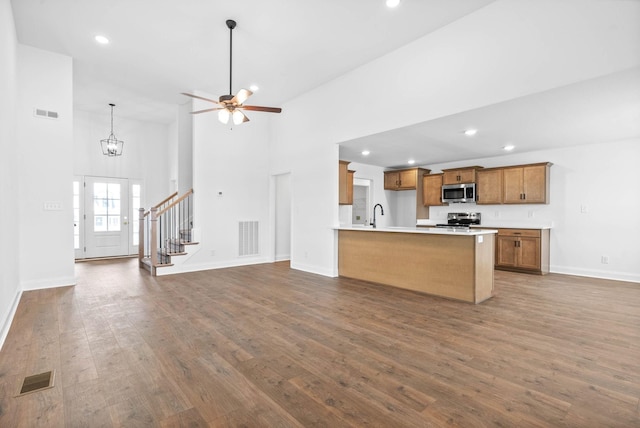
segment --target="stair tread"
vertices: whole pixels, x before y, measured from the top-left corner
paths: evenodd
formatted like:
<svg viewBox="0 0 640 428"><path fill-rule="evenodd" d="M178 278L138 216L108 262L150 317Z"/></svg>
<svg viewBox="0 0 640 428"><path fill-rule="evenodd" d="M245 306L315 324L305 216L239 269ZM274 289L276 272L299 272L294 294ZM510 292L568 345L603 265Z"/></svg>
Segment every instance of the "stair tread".
<svg viewBox="0 0 640 428"><path fill-rule="evenodd" d="M199 242L191 241L187 242L181 242L182 245L194 245L199 244Z"/></svg>

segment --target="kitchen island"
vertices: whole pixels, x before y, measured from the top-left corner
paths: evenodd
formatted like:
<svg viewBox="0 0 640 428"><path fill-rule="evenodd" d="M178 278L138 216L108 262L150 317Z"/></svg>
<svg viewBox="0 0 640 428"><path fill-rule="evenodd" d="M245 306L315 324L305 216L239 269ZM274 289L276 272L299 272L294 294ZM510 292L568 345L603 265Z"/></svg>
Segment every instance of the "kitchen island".
<svg viewBox="0 0 640 428"><path fill-rule="evenodd" d="M412 290L472 303L479 303L493 296L495 230L478 230L458 231L447 229L431 228L388 227L375 229L367 227L348 226L336 228L338 236L338 275Z"/></svg>

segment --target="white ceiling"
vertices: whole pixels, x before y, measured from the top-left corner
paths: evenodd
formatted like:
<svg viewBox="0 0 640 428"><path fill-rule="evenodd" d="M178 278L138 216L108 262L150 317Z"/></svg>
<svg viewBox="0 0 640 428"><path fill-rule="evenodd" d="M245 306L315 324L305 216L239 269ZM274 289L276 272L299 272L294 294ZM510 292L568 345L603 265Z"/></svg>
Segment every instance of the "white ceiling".
<svg viewBox="0 0 640 428"><path fill-rule="evenodd" d="M106 112L110 102L117 104L116 113L127 117L168 123L175 119L175 104L187 102L180 93L198 90L217 95L227 94L229 83L229 31L225 23L228 18L236 20L237 26L233 33L233 93L254 83L261 88L251 99L252 104L276 106L489 4L493 0L455 0L405 1L400 7L388 10L383 0L245 0L239 1L177 0L11 0L19 43L70 56L74 59L74 108L87 111ZM96 34L105 35L112 42L107 46L100 46L93 40Z"/></svg>
<svg viewBox="0 0 640 428"><path fill-rule="evenodd" d="M239 23L234 32L233 92L255 83L261 88L250 100L255 105L276 106L484 7L493 0L404 0L398 9L389 10L382 0L238 0L234 1L176 0L11 0L19 43L71 56L74 62L74 108L108 115L108 103L116 103L116 116L171 124L175 117L176 105L188 101L180 93L198 90L219 95L227 94L229 75L229 32L224 21L234 19ZM344 143L340 155L342 159L383 166L402 166L411 157L419 164L431 164L500 155L505 144L512 143L521 152L547 148L640 137L640 67L544 92ZM93 38L102 33L112 41L108 46L97 45ZM465 137L461 131L470 126L478 128L480 132L473 138ZM613 5L638 0L598 0ZM360 153L365 147L373 153L365 160Z"/></svg>

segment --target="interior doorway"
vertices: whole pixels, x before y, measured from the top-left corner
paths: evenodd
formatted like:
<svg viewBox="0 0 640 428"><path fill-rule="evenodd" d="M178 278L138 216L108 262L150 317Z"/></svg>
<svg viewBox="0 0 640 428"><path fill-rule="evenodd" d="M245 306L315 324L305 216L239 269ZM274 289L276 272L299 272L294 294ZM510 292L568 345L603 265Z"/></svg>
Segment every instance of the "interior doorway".
<svg viewBox="0 0 640 428"><path fill-rule="evenodd" d="M369 209L371 197L372 180L368 179L354 178L353 193L352 218L352 224L362 224L367 225L370 223L369 214Z"/></svg>

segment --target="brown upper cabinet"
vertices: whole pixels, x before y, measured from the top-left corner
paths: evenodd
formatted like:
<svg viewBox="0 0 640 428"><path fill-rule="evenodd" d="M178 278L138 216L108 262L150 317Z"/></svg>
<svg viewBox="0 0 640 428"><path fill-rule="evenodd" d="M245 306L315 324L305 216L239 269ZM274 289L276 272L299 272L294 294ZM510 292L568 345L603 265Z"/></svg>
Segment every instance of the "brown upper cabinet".
<svg viewBox="0 0 640 428"><path fill-rule="evenodd" d="M355 171L347 169L350 162L346 161L339 161L339 205L353 205L353 180Z"/></svg>
<svg viewBox="0 0 640 428"><path fill-rule="evenodd" d="M454 169L447 169L443 170L443 185L451 184L474 183L476 182L476 170L483 168L478 166L472 166L474 167L469 167Z"/></svg>
<svg viewBox="0 0 640 428"><path fill-rule="evenodd" d="M443 173L437 174L424 174L422 179L423 181L423 187L422 191L423 197L423 206L438 206L447 205L442 203L442 195L441 190L443 182Z"/></svg>
<svg viewBox="0 0 640 428"><path fill-rule="evenodd" d="M384 174L384 190L416 190L418 187L418 180L424 173L428 173L430 171L422 168L410 168L412 169L385 171Z"/></svg>
<svg viewBox="0 0 640 428"><path fill-rule="evenodd" d="M508 204L529 204L527 203L545 204L549 204L550 167L553 163L544 163L507 167L503 169L504 190L503 195L503 203Z"/></svg>
<svg viewBox="0 0 640 428"><path fill-rule="evenodd" d="M503 168L489 168L477 171L476 176L476 183L477 195L476 204L503 204Z"/></svg>

